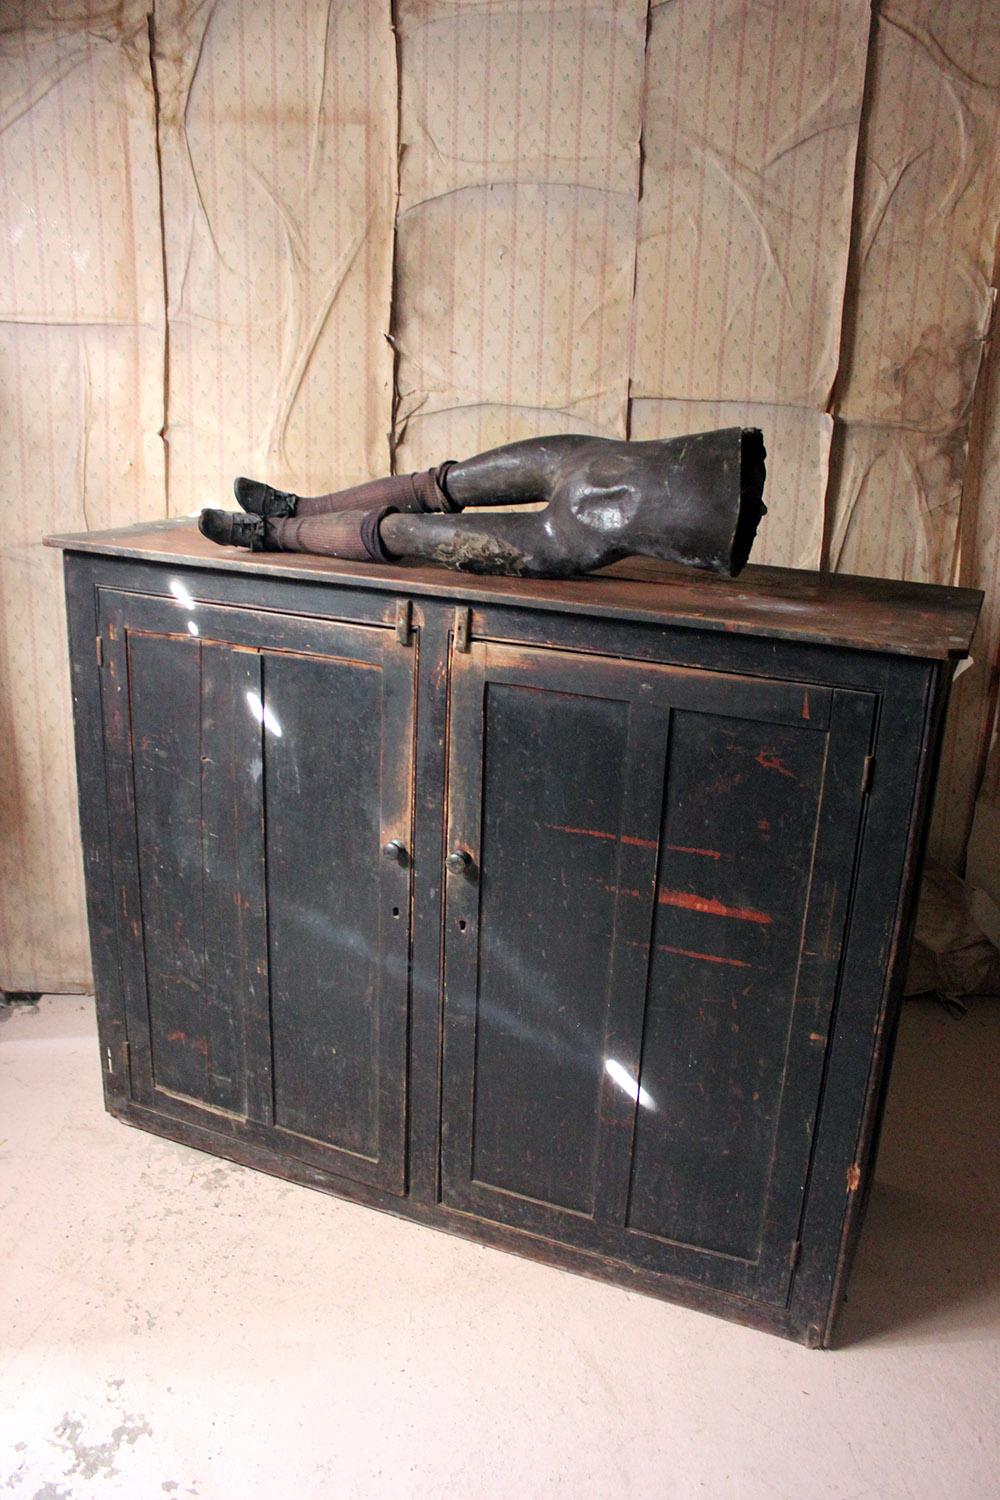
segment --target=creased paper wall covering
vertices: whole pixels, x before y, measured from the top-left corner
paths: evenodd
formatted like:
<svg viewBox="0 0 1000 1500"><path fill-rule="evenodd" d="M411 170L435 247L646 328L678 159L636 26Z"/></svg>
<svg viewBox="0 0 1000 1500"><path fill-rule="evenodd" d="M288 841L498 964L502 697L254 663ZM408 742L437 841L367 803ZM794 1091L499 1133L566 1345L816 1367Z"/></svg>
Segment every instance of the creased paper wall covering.
<svg viewBox="0 0 1000 1500"><path fill-rule="evenodd" d="M955 683L943 750L931 838L934 851L947 863L957 867L962 861L975 807L986 816L992 809L991 825L1000 813L1000 748L997 738L1000 679L1000 360L995 339L979 386L967 483L962 545L962 579L984 589L985 599L972 662ZM1000 894L1000 866L995 839L978 856L978 864L991 863L990 887ZM979 884L986 885L985 870L972 871Z"/></svg>
<svg viewBox="0 0 1000 1500"><path fill-rule="evenodd" d="M954 867L961 862L996 704L997 592L996 550L1000 519L1000 485L987 457L995 447L997 414L983 357L994 316L998 213L1000 209L1000 10L988 0L896 0L879 8L871 53L841 363L834 400L835 425L829 505L830 565L844 571L970 584L986 590L984 617L973 650L976 662L956 683L935 810L931 850ZM970 421L977 396L980 404L979 449L969 462Z"/></svg>
<svg viewBox="0 0 1000 1500"><path fill-rule="evenodd" d="M232 0L193 8L182 0L167 0L155 8L154 25L169 316L168 469L171 512L231 503L232 477L249 470L306 492L344 486L388 469L393 355L387 342L395 196L395 51L388 10L376 0L311 1L289 9Z"/></svg>
<svg viewBox="0 0 1000 1500"><path fill-rule="evenodd" d="M401 469L546 431L584 431L624 436L628 387L628 334L633 285L646 13L644 0L594 5L586 0L503 0L486 6L400 0L401 150L394 333L399 353L396 434Z"/></svg>
<svg viewBox="0 0 1000 1500"><path fill-rule="evenodd" d="M644 166L636 290L636 334L632 386L634 396L747 401L824 409L836 374L868 30L868 7L864 0L814 0L770 6L723 0L691 5L667 0L651 7L643 138Z"/></svg>
<svg viewBox="0 0 1000 1500"><path fill-rule="evenodd" d="M248 471L304 493L419 466L539 432L585 431L640 439L739 423L762 426L769 450L768 514L754 557L763 561L979 584L989 592L975 663L957 682L933 831L933 849L959 868L996 715L1000 611L1000 388L992 339L997 238L1000 11L987 0L782 0L301 0L85 0L44 8L0 2L0 466L5 519L0 534L0 986L59 989L88 983L58 559L41 535L228 503L233 476ZM988 772L981 797L996 804L1000 770Z"/></svg>
<svg viewBox="0 0 1000 1500"><path fill-rule="evenodd" d="M1000 11L986 0L950 0L949 4L896 0L881 8L876 23L846 312L846 336L836 394L835 484L832 495L830 562L844 571L949 581L958 567L957 542L971 404L992 314L998 206L997 135L1000 98Z"/></svg>
<svg viewBox="0 0 1000 1500"><path fill-rule="evenodd" d="M163 293L154 113L145 7L139 4L69 9L58 18L34 5L4 6L0 36L0 488L3 506L0 549L0 987L17 990L86 986L89 968L77 827L60 558L40 544L46 531L105 527L163 513Z"/></svg>

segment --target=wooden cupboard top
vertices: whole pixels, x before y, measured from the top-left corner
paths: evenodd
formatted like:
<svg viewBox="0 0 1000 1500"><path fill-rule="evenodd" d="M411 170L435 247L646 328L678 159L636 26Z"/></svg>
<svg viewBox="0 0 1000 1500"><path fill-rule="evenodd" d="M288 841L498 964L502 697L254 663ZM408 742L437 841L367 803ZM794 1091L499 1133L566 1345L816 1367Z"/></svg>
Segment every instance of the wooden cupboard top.
<svg viewBox="0 0 1000 1500"><path fill-rule="evenodd" d="M387 588L395 592L481 604L537 608L582 615L795 640L923 658L958 659L967 656L983 597L977 590L764 566L749 565L736 580L643 559L630 559L594 575L567 580L543 580L470 575L424 565L379 566L295 553L255 553L220 547L201 536L193 519L185 518L98 532L50 536L45 543L68 551L178 566L239 572L348 586Z"/></svg>

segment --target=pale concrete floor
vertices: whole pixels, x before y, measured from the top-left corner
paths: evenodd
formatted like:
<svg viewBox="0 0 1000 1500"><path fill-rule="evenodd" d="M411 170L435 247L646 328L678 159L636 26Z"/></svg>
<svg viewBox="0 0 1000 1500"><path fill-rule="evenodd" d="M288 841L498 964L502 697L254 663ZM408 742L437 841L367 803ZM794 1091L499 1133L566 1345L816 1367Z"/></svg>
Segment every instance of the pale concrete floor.
<svg viewBox="0 0 1000 1500"><path fill-rule="evenodd" d="M0 1312L0 1492L40 1500L112 1496L241 1500L245 1497L653 1497L657 1500L865 1500L985 1500L1000 1493L997 1059L1000 1054L1000 1007L985 1002L958 1021L927 1002L908 1006L872 1206L837 1352L813 1353L777 1339L504 1255L236 1167L119 1125L103 1114L91 1003L63 996L0 1025L0 1197L4 1259Z"/></svg>

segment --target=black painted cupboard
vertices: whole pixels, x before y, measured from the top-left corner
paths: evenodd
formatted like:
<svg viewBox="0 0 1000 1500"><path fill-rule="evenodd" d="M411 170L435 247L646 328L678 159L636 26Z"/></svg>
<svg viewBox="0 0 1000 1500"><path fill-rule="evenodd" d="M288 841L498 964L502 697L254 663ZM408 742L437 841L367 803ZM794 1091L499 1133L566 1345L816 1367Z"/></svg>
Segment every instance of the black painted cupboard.
<svg viewBox="0 0 1000 1500"><path fill-rule="evenodd" d="M753 568L734 583L639 563L574 583L464 578L430 569L371 568L304 557L220 553L183 522L60 540L66 551L82 821L107 1106L126 1121L372 1205L817 1344L828 1341L870 1175L948 684L975 624L977 594Z"/></svg>

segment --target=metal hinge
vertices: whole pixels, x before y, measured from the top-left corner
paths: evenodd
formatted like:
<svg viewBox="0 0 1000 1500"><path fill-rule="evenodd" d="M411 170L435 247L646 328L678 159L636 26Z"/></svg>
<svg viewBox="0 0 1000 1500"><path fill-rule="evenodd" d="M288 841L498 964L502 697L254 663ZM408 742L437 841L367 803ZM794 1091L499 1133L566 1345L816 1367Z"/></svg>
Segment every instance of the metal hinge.
<svg viewBox="0 0 1000 1500"><path fill-rule="evenodd" d="M791 1243L789 1258L789 1268L794 1272L799 1262L801 1254L801 1240L796 1240Z"/></svg>
<svg viewBox="0 0 1000 1500"><path fill-rule="evenodd" d="M396 638L400 645L407 646L411 644L413 629L413 610L412 601L408 600L402 601L397 601L395 627Z"/></svg>
<svg viewBox="0 0 1000 1500"><path fill-rule="evenodd" d="M470 650L470 643L472 623L471 609L467 607L458 607L455 612L454 627L454 649L458 652L465 653Z"/></svg>
<svg viewBox="0 0 1000 1500"><path fill-rule="evenodd" d="M870 791L872 782L875 759L874 755L866 755L864 763L862 777L861 792L863 796L868 795Z"/></svg>
<svg viewBox="0 0 1000 1500"><path fill-rule="evenodd" d="M98 667L102 667L104 663L103 637L98 634L95 639L95 649L96 659Z"/></svg>

